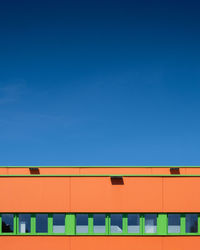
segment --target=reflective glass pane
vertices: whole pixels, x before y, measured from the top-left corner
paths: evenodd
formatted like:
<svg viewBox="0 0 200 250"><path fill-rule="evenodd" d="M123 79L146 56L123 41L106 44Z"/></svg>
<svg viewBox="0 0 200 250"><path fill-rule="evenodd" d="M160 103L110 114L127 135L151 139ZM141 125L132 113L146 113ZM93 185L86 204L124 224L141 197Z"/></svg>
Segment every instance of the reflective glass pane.
<svg viewBox="0 0 200 250"><path fill-rule="evenodd" d="M94 233L105 233L105 214L94 214L93 217L94 229Z"/></svg>
<svg viewBox="0 0 200 250"><path fill-rule="evenodd" d="M12 214L2 214L2 232L5 233L12 233L13 231L13 227L14 215Z"/></svg>
<svg viewBox="0 0 200 250"><path fill-rule="evenodd" d="M65 214L53 214L53 233L64 233L65 231Z"/></svg>
<svg viewBox="0 0 200 250"><path fill-rule="evenodd" d="M76 232L79 233L88 233L88 214L77 214L76 217Z"/></svg>
<svg viewBox="0 0 200 250"><path fill-rule="evenodd" d="M156 233L157 231L157 214L145 214L145 233Z"/></svg>
<svg viewBox="0 0 200 250"><path fill-rule="evenodd" d="M140 218L139 214L128 214L128 233L139 233L140 231Z"/></svg>
<svg viewBox="0 0 200 250"><path fill-rule="evenodd" d="M39 233L47 233L48 231L48 214L36 214L36 232Z"/></svg>
<svg viewBox="0 0 200 250"><path fill-rule="evenodd" d="M194 233L198 232L198 218L197 214L186 214L186 233Z"/></svg>
<svg viewBox="0 0 200 250"><path fill-rule="evenodd" d="M30 233L30 226L31 218L30 214L19 214L19 232L22 233Z"/></svg>
<svg viewBox="0 0 200 250"><path fill-rule="evenodd" d="M180 214L168 214L168 233L180 233Z"/></svg>
<svg viewBox="0 0 200 250"><path fill-rule="evenodd" d="M111 233L122 233L122 214L111 214Z"/></svg>

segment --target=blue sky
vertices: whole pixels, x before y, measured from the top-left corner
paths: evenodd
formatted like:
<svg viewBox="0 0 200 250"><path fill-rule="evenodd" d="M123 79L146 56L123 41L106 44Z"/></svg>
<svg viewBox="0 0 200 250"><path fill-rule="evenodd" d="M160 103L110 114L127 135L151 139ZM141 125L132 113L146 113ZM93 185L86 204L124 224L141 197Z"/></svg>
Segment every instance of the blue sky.
<svg viewBox="0 0 200 250"><path fill-rule="evenodd" d="M200 28L199 1L110 1L46 1L42 0L16 1L1 1L0 16L0 165L200 165Z"/></svg>

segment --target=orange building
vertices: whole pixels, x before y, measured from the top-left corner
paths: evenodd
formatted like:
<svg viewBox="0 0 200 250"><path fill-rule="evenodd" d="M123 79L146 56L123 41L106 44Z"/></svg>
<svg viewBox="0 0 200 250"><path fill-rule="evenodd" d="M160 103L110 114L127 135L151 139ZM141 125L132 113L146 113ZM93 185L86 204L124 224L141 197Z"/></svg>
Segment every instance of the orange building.
<svg viewBox="0 0 200 250"><path fill-rule="evenodd" d="M187 250L191 248L195 250L199 249L200 243L200 167L116 167L35 167L4 167L0 168L0 188L1 192L0 219L0 245L2 250L33 250L37 249L44 250L100 250L104 249L115 250Z"/></svg>

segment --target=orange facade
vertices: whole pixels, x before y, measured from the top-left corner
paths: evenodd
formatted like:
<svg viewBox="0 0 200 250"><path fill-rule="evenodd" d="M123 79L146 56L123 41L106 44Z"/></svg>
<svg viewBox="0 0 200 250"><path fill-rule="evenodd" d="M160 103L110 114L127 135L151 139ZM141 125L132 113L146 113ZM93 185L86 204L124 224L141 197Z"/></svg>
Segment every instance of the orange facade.
<svg viewBox="0 0 200 250"><path fill-rule="evenodd" d="M200 213L200 168L184 167L180 167L179 172L174 174L170 171L170 167L132 167L93 167L75 167L57 168L39 167L39 172L36 174L32 174L29 167L25 168L15 167L2 167L0 170L0 190L1 203L0 207L1 213L137 213ZM191 245L193 249L199 249L200 240L200 236L159 236L155 235L151 236L90 236L83 235L79 236L41 236L15 235L9 236L0 235L0 241L1 249L6 250L33 250L38 249L47 250L52 250L56 248L60 250L91 250L98 250L102 249L117 250L125 249L146 250L188 250ZM113 183L111 176L121 175L123 179L123 183Z"/></svg>
<svg viewBox="0 0 200 250"><path fill-rule="evenodd" d="M194 250L199 250L200 241L200 237L169 237L158 237L160 236L152 237L141 237L133 236L129 237L121 236L111 236L107 237L95 236L78 236L74 237L64 236L14 236L1 236L0 242L2 249L7 250L33 250L37 249L42 250L53 250L57 249L62 250L78 250L82 249L93 250L120 250L124 249L129 250L178 250L188 250L192 248Z"/></svg>

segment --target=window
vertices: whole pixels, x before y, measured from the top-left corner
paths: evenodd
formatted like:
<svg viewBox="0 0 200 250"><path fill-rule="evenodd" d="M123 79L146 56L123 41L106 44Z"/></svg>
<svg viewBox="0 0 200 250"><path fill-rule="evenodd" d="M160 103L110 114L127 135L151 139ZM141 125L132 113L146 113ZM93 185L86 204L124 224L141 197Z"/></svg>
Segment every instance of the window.
<svg viewBox="0 0 200 250"><path fill-rule="evenodd" d="M5 233L11 233L15 232L13 230L14 227L13 226L14 222L13 224L14 220L14 215L12 214L2 214L2 232Z"/></svg>
<svg viewBox="0 0 200 250"><path fill-rule="evenodd" d="M157 231L157 214L145 214L145 233L156 233Z"/></svg>
<svg viewBox="0 0 200 250"><path fill-rule="evenodd" d="M36 214L36 232L39 233L48 233L48 214Z"/></svg>
<svg viewBox="0 0 200 250"><path fill-rule="evenodd" d="M105 233L105 214L94 214L93 217L93 222L94 224L93 223L94 229L94 233Z"/></svg>
<svg viewBox="0 0 200 250"><path fill-rule="evenodd" d="M168 233L180 233L180 214L168 214Z"/></svg>
<svg viewBox="0 0 200 250"><path fill-rule="evenodd" d="M35 233L39 235L46 235L50 234L59 235L86 235L90 234L97 235L138 235L142 236L143 235L174 235L188 235L190 238L193 235L200 235L200 230L198 227L200 217L200 213L183 213L168 213L170 214L162 213L155 214L153 213L146 214L128 213L98 213L88 214L82 213L78 214L74 213L57 213L45 214L41 213L39 214L17 213L12 214L3 212L5 213L0 214L0 222L1 226L0 230L0 234L5 235L28 235L34 235Z"/></svg>
<svg viewBox="0 0 200 250"><path fill-rule="evenodd" d="M197 214L186 214L186 233L197 233L198 231L198 218Z"/></svg>
<svg viewBox="0 0 200 250"><path fill-rule="evenodd" d="M140 231L140 218L139 214L128 214L128 233L139 233Z"/></svg>
<svg viewBox="0 0 200 250"><path fill-rule="evenodd" d="M76 217L76 232L79 233L88 233L88 214L77 214Z"/></svg>
<svg viewBox="0 0 200 250"><path fill-rule="evenodd" d="M122 214L111 214L111 233L122 233Z"/></svg>
<svg viewBox="0 0 200 250"><path fill-rule="evenodd" d="M19 232L22 233L30 233L30 224L31 218L30 214L19 214Z"/></svg>
<svg viewBox="0 0 200 250"><path fill-rule="evenodd" d="M54 214L53 217L53 233L64 233L65 231L65 214Z"/></svg>

